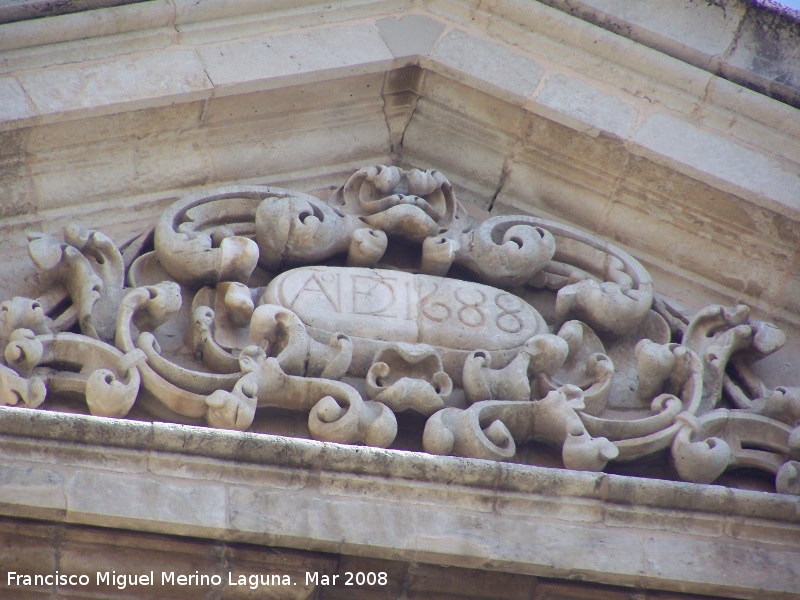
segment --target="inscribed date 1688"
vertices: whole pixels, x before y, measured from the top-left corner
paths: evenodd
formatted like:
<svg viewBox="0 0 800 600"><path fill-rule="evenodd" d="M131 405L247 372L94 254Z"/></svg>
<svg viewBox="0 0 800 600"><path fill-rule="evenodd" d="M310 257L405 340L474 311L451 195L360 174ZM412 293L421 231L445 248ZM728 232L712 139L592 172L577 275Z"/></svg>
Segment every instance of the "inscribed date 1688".
<svg viewBox="0 0 800 600"><path fill-rule="evenodd" d="M353 337L388 341L430 344L437 347L468 351L478 348L489 350L505 350L519 347L534 335L548 332L542 316L526 302L514 295L485 285L440 277L377 269L333 267L302 267L281 274L270 283L264 295L263 302L285 307L297 314L309 327L327 332L341 332Z"/></svg>

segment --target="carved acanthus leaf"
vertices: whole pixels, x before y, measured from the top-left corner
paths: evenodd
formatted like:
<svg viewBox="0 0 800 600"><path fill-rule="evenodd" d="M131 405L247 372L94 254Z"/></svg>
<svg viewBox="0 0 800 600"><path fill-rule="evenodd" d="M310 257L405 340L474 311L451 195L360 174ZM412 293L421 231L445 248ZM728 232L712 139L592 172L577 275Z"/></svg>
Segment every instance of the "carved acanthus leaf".
<svg viewBox="0 0 800 600"><path fill-rule="evenodd" d="M326 201L304 193L263 186L234 186L188 196L169 205L151 231L141 234L122 254L104 234L70 226L61 240L44 234L31 234L29 250L44 291L37 299L17 297L0 303L0 405L50 409L54 400L81 396L91 414L124 418L132 408L159 419L241 430L273 426L272 418L291 420L294 433L327 442L422 448L433 453L499 460L519 460L518 445L544 443L558 449L564 467L598 471L612 461L665 458L669 447L679 476L690 481L713 482L723 473L742 466L772 473L778 492L800 494L800 387L766 385L752 364L782 347L786 337L775 325L751 319L748 307L709 307L690 317L654 295L652 278L636 259L604 240L562 224L522 215L475 219L458 203L452 184L438 171L372 165L358 170ZM425 431L399 432L395 413L408 410L401 423L426 417Z"/></svg>
<svg viewBox="0 0 800 600"><path fill-rule="evenodd" d="M464 410L447 408L435 414L428 420L423 437L424 448L429 452L437 454L455 454L460 456L498 460L510 460L515 454L517 444L537 439L545 440L561 448L563 461L568 468L596 471L602 470L608 461L617 457L618 451L613 443L604 438L594 438L587 432L576 411L583 407L581 390L574 386L566 386L549 393L544 399L524 402L508 401L481 401Z"/></svg>

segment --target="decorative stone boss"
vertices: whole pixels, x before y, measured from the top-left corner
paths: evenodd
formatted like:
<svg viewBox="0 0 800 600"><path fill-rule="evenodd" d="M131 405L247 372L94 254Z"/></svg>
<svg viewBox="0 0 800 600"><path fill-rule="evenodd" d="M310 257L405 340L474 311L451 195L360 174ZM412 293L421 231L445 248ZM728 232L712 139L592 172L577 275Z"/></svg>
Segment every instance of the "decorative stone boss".
<svg viewBox="0 0 800 600"><path fill-rule="evenodd" d="M440 172L379 166L359 169L326 202L306 194L268 187L230 187L187 197L168 207L155 227L119 250L104 234L68 227L62 240L41 234L30 234L30 253L44 291L38 299L16 297L1 304L0 341L5 356L0 368L0 404L37 408L49 397L80 394L91 414L122 418L136 405L160 419L244 430L252 426L257 408L270 407L307 412L310 437L326 441L390 447L397 433L396 411L414 411L427 417L421 444L428 452L501 460L514 459L517 445L538 440L559 447L566 468L602 470L610 460L632 461L670 450L679 475L689 481L710 482L735 466L756 467L775 474L778 492L800 494L800 392L790 388L768 389L749 365L781 347L784 335L771 324L750 320L748 308L711 306L688 318L664 300L655 301L648 271L622 250L573 228L524 215L475 220L457 202L451 184Z"/></svg>

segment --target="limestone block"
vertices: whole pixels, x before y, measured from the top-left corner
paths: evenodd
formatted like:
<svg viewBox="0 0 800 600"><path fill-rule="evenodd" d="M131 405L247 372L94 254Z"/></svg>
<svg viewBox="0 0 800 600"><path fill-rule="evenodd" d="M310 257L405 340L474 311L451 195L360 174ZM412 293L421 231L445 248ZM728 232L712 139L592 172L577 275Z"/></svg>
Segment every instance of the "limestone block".
<svg viewBox="0 0 800 600"><path fill-rule="evenodd" d="M503 177L503 166L518 139L527 135L529 130L525 126L525 113L522 109L492 95L485 90L473 87L432 71L425 71L422 83L421 98L416 102L413 117L403 133L403 158L412 164L427 165L436 157L438 168L447 173L459 188L459 198L481 207L488 207ZM452 148L460 149L454 154Z"/></svg>
<svg viewBox="0 0 800 600"><path fill-rule="evenodd" d="M62 444L50 444L31 447L10 441L5 443L9 451L27 453L30 464L25 463L25 469L30 468L35 475L31 477L32 482L41 479L40 469L55 462L54 457L59 456L58 463L75 469L92 468L102 469L122 475L129 474L141 474L147 472L147 456L141 453L129 450L123 450L112 456L100 456L82 447L72 447ZM122 432L114 438L113 431L100 425L97 430L86 434L87 442L107 442L111 439L123 447L137 437L129 432ZM68 477L56 467L49 477L61 488L65 488ZM65 492L59 491L57 496L62 497ZM105 418L106 426L110 420Z"/></svg>
<svg viewBox="0 0 800 600"><path fill-rule="evenodd" d="M781 138L781 152L800 162L800 152L797 148L800 143L800 121L797 117L797 109L780 101L755 92L723 78L717 77L712 79L708 91L708 106L729 111L737 115L730 125L730 133L744 141L756 141L759 146L770 148L775 135ZM755 127L760 124L764 127Z"/></svg>
<svg viewBox="0 0 800 600"><path fill-rule="evenodd" d="M390 147L380 98L371 98L363 103L357 102L332 110L336 112L335 120L330 121L331 113L326 109L319 111L309 109L303 116L295 115L289 117L277 115L273 118L213 127L209 129L205 144L213 169L213 176L215 181L235 181L255 178L259 184L266 178L274 178L280 174L292 173L299 164L316 165L327 164L332 157L339 164L352 165L354 169L366 162L374 162L379 157L389 156Z"/></svg>
<svg viewBox="0 0 800 600"><path fill-rule="evenodd" d="M276 121L268 123L271 128L296 129L302 128L297 116L298 111L307 117L312 115L321 117L329 110L339 112L354 104L363 108L380 101L381 90L385 77L384 73L367 73L358 75L348 76L329 81L313 82L250 93L216 96L208 100L202 114L202 123L206 126L231 126L243 122L255 129L260 126L260 121ZM312 121L306 125L310 128L323 126L314 122L311 116Z"/></svg>
<svg viewBox="0 0 800 600"><path fill-rule="evenodd" d="M231 490L231 523L242 532L260 532L264 539L273 541L292 532L314 540L320 550L334 544L343 551L360 546L368 539L372 545L383 545L388 539L393 552L401 551L420 558L442 554L459 557L461 566L475 566L516 562L531 565L547 563L555 573L571 568L576 571L599 570L609 574L612 581L619 575L641 572L645 567L644 557L640 553L644 539L638 532L627 531L610 539L605 528L535 520L522 519L517 515L501 515L494 520L490 531L485 525L485 516L460 509L443 510L439 507L403 502L396 496L396 502L387 501L369 507L351 495L321 498L306 495L289 498L268 491ZM601 553L584 554L579 548L594 547L598 544L605 550ZM538 543L521 545L513 540L535 539ZM407 516L397 521L401 511ZM383 525L375 530L375 521ZM496 545L499 540L509 541Z"/></svg>
<svg viewBox="0 0 800 600"><path fill-rule="evenodd" d="M140 144L144 141L152 147L181 138L177 131L185 132L200 127L206 101L201 100L194 102L184 102L142 110L127 111L111 115L90 116L84 119L42 124L31 129L29 150L40 161L54 162L69 160L70 153L77 154L76 148L80 148L80 153L88 157L97 154L111 154L120 152L120 147ZM74 162L70 168L76 168Z"/></svg>
<svg viewBox="0 0 800 600"><path fill-rule="evenodd" d="M423 15L406 15L399 18L389 18L378 20L376 24L386 45L398 59L413 60L416 56L424 58L428 56L444 30L444 26L441 22Z"/></svg>
<svg viewBox="0 0 800 600"><path fill-rule="evenodd" d="M158 0L151 2L106 2L84 3L71 14L47 14L47 9L54 5L42 7L38 10L31 5L30 14L16 22L10 23L0 20L5 25L0 25L0 51L4 51L32 47L38 47L94 37L108 36L128 32L168 26L173 13L169 0ZM127 4L127 6L114 6L114 4Z"/></svg>
<svg viewBox="0 0 800 600"><path fill-rule="evenodd" d="M690 122L662 113L655 113L646 118L633 134L632 140L643 148L651 158L659 162L674 162L679 170L693 172L702 180L714 185L744 192L749 199L783 213L796 211L798 177L789 163L783 163L764 153L748 148L720 135L700 130Z"/></svg>
<svg viewBox="0 0 800 600"><path fill-rule="evenodd" d="M57 567L57 557L54 551L54 543L56 538L62 530L62 526L49 523L5 518L0 521L0 562L4 569L4 576L0 583L0 590L7 585L7 572L26 573L53 573Z"/></svg>
<svg viewBox="0 0 800 600"><path fill-rule="evenodd" d="M418 89L413 90L421 96L420 100L429 102L439 106L455 116L460 115L474 121L478 125L483 126L483 135L490 139L500 132L513 139L524 132L523 124L527 114L524 109L495 96L481 86L473 87L463 82L431 70L425 70ZM497 148L503 153L508 150L498 143Z"/></svg>
<svg viewBox="0 0 800 600"><path fill-rule="evenodd" d="M524 0L498 0L484 4L487 10L481 16L488 20L487 31L494 37L539 56L557 57L560 66L599 82L609 84L650 101L655 96L672 110L691 111L699 97L703 97L705 88L711 78L708 73L698 69L687 69L685 64L659 52L654 51L621 35L607 35L591 23L589 11L579 13L584 20L573 18L549 6L561 7L564 2L528 2Z"/></svg>
<svg viewBox="0 0 800 600"><path fill-rule="evenodd" d="M11 73L71 65L88 61L103 60L135 54L157 53L172 48L175 44L177 35L173 27L160 27L153 29L137 30L135 26L133 31L105 36L95 37L91 35L91 23L85 30L74 32L79 38L70 41L9 51L0 55L0 72Z"/></svg>
<svg viewBox="0 0 800 600"><path fill-rule="evenodd" d="M698 591L705 589L708 593L722 595L732 593L733 589L744 584L753 586L765 597L779 597L789 589L796 587L785 579L787 576L796 578L797 570L797 558L795 553L772 547L766 544L760 547L741 548L732 543L720 540L710 549L701 550L700 545L687 540L684 553L676 557L670 543L670 538L663 536L649 536L644 545L644 551L647 555L646 572L662 576L673 577L692 582ZM713 571L724 571L726 575L725 582L711 584L709 574ZM744 560L754 568L732 569L727 566L731 564L743 564ZM664 561L668 555L672 555L668 566ZM774 577L773 573L781 572L782 576ZM667 569L674 572L668 574Z"/></svg>
<svg viewBox="0 0 800 600"><path fill-rule="evenodd" d="M31 132L31 128L23 128L6 131L0 131L0 199L0 217L7 218L32 212L37 202L37 192L32 184L30 174L30 168L26 161L27 149Z"/></svg>
<svg viewBox="0 0 800 600"><path fill-rule="evenodd" d="M430 56L437 64L436 70L455 77L469 85L481 82L480 88L488 84L503 98L518 104L533 93L543 73L543 67L526 57L512 52L506 47L496 43L484 41L460 30L453 30L442 38L436 46Z"/></svg>
<svg viewBox="0 0 800 600"><path fill-rule="evenodd" d="M148 530L160 530L179 535L189 530L210 532L223 529L227 526L226 505L226 494L224 486L207 482L186 483L153 479L146 476L120 475L101 471L79 470L65 485L68 510L66 520L75 523L88 523L113 527L130 527ZM163 523L171 523L169 527L163 529Z"/></svg>
<svg viewBox="0 0 800 600"><path fill-rule="evenodd" d="M0 114L0 128L3 129L19 126L18 121L35 117L37 113L26 96L25 92L16 79L9 77L0 78Z"/></svg>
<svg viewBox="0 0 800 600"><path fill-rule="evenodd" d="M779 544L788 543L790 544L796 540L800 534L800 526L796 525L787 525L777 530L765 526L761 523L753 520L739 519L732 519L724 525L724 535L734 540L748 540L762 544Z"/></svg>
<svg viewBox="0 0 800 600"><path fill-rule="evenodd" d="M558 113L553 115L554 120L563 122L590 133L606 132L624 139L629 136L637 120L638 112L634 105L622 99L617 95L596 88L586 81L564 75L555 75L547 78L543 89L535 96L534 100ZM570 117L577 121L576 125Z"/></svg>
<svg viewBox="0 0 800 600"><path fill-rule="evenodd" d="M497 507L496 499L486 490L477 490L467 497L456 493L453 488L435 486L422 489L409 489L406 483L401 480L395 481L372 477L362 481L355 481L344 473L324 473L316 483L319 493L324 498L329 497L337 502L348 497L371 497L377 501L393 503L400 498L418 505L432 507L458 505L460 509L486 514L493 512ZM552 515L546 508L537 507L532 509L527 503L524 510L533 511L537 516ZM509 508L505 500L502 504L504 509ZM587 511L581 511L584 516Z"/></svg>
<svg viewBox="0 0 800 600"><path fill-rule="evenodd" d="M176 10L175 27L180 33L182 43L203 44L222 42L250 37L261 37L268 33L284 34L288 31L318 26L337 25L344 22L372 21L378 16L398 14L411 8L411 0L340 0L336 2L321 3L316 0L302 0L298 2L281 1L265 4L257 0L178 0L174 2Z"/></svg>
<svg viewBox="0 0 800 600"><path fill-rule="evenodd" d="M487 208L501 180L504 161L502 155L497 152L498 148L507 149L512 142L502 131L494 131L481 139L483 128L471 118L455 115L448 109L425 99L419 99L414 117L405 132L403 137L404 157L413 164L429 164L434 156L441 157L440 168L463 176L453 179L463 190L461 197L483 208ZM472 165L468 175L461 170L458 163ZM456 156L452 152L452 148L460 148Z"/></svg>
<svg viewBox="0 0 800 600"><path fill-rule="evenodd" d="M193 131L173 136L172 132L155 136L147 141L128 138L104 140L88 144L79 154L65 147L42 150L31 162L31 178L42 199L39 203L39 211L69 207L91 202L112 202L130 194L156 194L170 188L203 185L213 172L213 164L207 152L203 151L204 132ZM46 130L39 135L47 135Z"/></svg>
<svg viewBox="0 0 800 600"><path fill-rule="evenodd" d="M627 506L624 510L617 507L609 507L601 514L602 522L609 527L633 527L650 530L654 532L665 532L669 534L690 535L701 535L710 539L716 538L723 542L726 526L718 518L700 513L690 516L685 515L680 517L673 513L651 507L646 509Z"/></svg>
<svg viewBox="0 0 800 600"><path fill-rule="evenodd" d="M566 174L557 162L557 157L535 164L531 160L539 157L538 148L532 148L530 154L526 152L510 171L501 190L496 199L494 210L501 214L510 214L522 210L550 218L568 212L569 219L562 219L579 227L586 228L593 224L599 232L603 232L604 214L607 210L608 198L600 194L601 188L606 182L604 176L598 176L597 189L591 189L585 185L585 179L591 174L576 172L573 178L565 179Z"/></svg>
<svg viewBox="0 0 800 600"><path fill-rule="evenodd" d="M411 567L408 576L408 589L413 590L414 596L445 598L491 598L495 600L525 600L535 598L533 590L538 588L536 579L516 574L478 572L471 570L453 567L449 568L435 565L418 564Z"/></svg>
<svg viewBox="0 0 800 600"><path fill-rule="evenodd" d="M721 6L684 0L666 5L658 0L648 0L632 3L621 0L585 0L577 3L552 0L546 3L614 32L622 34L647 45L678 56L695 64L708 64L713 58L725 53L733 42L737 29L745 14L745 7L739 3L731 3L725 7Z"/></svg>
<svg viewBox="0 0 800 600"><path fill-rule="evenodd" d="M474 19L475 13L481 3L480 0L425 0L424 5L426 9L437 15L462 24L468 24Z"/></svg>
<svg viewBox="0 0 800 600"><path fill-rule="evenodd" d="M99 63L89 63L66 66L48 71L35 71L23 73L17 78L38 112L45 118L63 118L63 114L81 111L95 115L107 114L125 109L129 110L168 105L180 101L192 101L210 96L212 87L197 55L191 50L177 50L138 57L120 57Z"/></svg>
<svg viewBox="0 0 800 600"><path fill-rule="evenodd" d="M720 69L723 75L736 81L740 81L756 90L795 106L800 102L800 25L795 18L789 19L777 10L750 10L743 20L737 35L736 43L720 65Z"/></svg>
<svg viewBox="0 0 800 600"><path fill-rule="evenodd" d="M62 519L67 509L67 502L64 477L59 470L50 468L32 462L28 463L6 464L0 466L0 506L5 507L4 513L12 515L16 513L15 506L29 506L27 515L18 515L39 518Z"/></svg>
<svg viewBox="0 0 800 600"><path fill-rule="evenodd" d="M359 74L381 72L391 65L394 57L383 41L376 27L368 25L354 25L267 37L256 42L252 40L199 48L198 53L218 95L250 92L284 86L287 77L298 84L330 78L333 73Z"/></svg>

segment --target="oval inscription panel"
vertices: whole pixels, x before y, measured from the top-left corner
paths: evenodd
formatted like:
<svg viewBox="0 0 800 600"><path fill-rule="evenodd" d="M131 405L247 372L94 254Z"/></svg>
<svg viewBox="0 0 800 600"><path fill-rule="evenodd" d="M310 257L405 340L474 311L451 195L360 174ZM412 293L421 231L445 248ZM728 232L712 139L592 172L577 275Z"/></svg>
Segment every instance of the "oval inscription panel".
<svg viewBox="0 0 800 600"><path fill-rule="evenodd" d="M510 293L485 285L440 277L379 269L313 266L294 269L281 274L270 282L263 296L264 303L275 304L293 311L310 327L329 332L341 332L351 336L377 340L429 344L434 346L467 351L479 348L490 350L505 350L519 347L534 335L547 332L546 324L540 314L524 300Z"/></svg>

